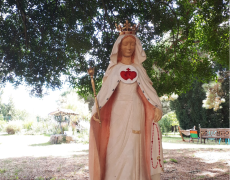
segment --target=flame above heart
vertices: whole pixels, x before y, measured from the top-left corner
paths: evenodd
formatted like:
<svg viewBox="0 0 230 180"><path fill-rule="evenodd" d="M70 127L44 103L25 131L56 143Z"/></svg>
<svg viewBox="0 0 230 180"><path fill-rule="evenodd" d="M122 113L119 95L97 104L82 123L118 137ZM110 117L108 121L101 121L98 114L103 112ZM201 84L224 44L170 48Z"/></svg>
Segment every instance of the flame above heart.
<svg viewBox="0 0 230 180"><path fill-rule="evenodd" d="M121 71L120 73L121 77L125 80L131 79L132 81L137 75L138 74L134 71L130 71L130 69L129 68L125 69L128 71Z"/></svg>

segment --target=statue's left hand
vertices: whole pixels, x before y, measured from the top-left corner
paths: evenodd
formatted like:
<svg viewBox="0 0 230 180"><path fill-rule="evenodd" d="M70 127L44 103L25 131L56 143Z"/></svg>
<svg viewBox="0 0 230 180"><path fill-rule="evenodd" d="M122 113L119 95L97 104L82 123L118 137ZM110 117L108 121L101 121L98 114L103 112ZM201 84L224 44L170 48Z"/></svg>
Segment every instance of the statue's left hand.
<svg viewBox="0 0 230 180"><path fill-rule="evenodd" d="M162 111L160 109L156 108L155 107L154 121L154 122L158 122L162 117Z"/></svg>

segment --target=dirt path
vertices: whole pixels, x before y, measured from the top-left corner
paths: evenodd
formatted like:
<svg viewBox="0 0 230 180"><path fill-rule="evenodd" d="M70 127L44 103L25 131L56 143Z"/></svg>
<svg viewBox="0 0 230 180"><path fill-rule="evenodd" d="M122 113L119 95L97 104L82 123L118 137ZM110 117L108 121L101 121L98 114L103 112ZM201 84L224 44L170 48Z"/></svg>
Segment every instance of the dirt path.
<svg viewBox="0 0 230 180"><path fill-rule="evenodd" d="M47 180L62 179L87 180L89 179L88 170L88 145L76 144L46 145L50 137L40 136L0 136L0 180L17 179L30 180ZM225 180L229 179L230 155L229 149L230 145L212 145L187 144L163 143L165 167L164 166L165 173L161 175L162 180L171 179L179 179L183 180L192 179L221 179Z"/></svg>

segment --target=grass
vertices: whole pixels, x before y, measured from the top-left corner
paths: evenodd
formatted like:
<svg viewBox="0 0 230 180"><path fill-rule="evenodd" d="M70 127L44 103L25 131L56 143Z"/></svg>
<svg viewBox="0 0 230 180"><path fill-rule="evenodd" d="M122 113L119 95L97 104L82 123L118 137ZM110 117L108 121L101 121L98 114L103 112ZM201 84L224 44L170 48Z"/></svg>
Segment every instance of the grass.
<svg viewBox="0 0 230 180"><path fill-rule="evenodd" d="M188 142L183 142L181 137L176 137L166 136L162 136L162 142L178 143L186 143ZM188 141L190 139L188 138L183 138Z"/></svg>
<svg viewBox="0 0 230 180"><path fill-rule="evenodd" d="M43 143L33 144L28 145L30 146L45 146L54 145L49 142L45 142L47 143Z"/></svg>
<svg viewBox="0 0 230 180"><path fill-rule="evenodd" d="M57 169L57 172L60 172L62 167L61 163Z"/></svg>
<svg viewBox="0 0 230 180"><path fill-rule="evenodd" d="M178 163L178 161L177 160L172 158L173 159L170 159L171 162Z"/></svg>
<svg viewBox="0 0 230 180"><path fill-rule="evenodd" d="M44 136L49 137L52 135L50 134L43 134Z"/></svg>
<svg viewBox="0 0 230 180"><path fill-rule="evenodd" d="M38 177L37 177L33 180L46 180L48 178L44 178L40 176ZM49 180L56 180L56 178L54 177Z"/></svg>
<svg viewBox="0 0 230 180"><path fill-rule="evenodd" d="M0 134L0 136L12 136L16 134L14 134Z"/></svg>
<svg viewBox="0 0 230 180"><path fill-rule="evenodd" d="M173 136L180 137L179 131L177 134L177 132L175 133L162 133L162 135L167 137L168 136L172 137Z"/></svg>
<svg viewBox="0 0 230 180"><path fill-rule="evenodd" d="M198 178L201 178L199 179L204 178L206 177L204 176L203 174L202 176L198 176Z"/></svg>
<svg viewBox="0 0 230 180"><path fill-rule="evenodd" d="M194 145L197 144L197 140L194 140L194 142L190 141L192 142L189 143L189 139L188 137L184 137L185 141L184 140L183 142L181 137L171 136L162 136L162 142L174 143L187 144L194 144ZM219 145L219 141L215 142L215 140L211 141L210 139L207 143L207 139L205 142L205 144L204 144L204 140L202 140L202 144L200 143L200 139L198 143L199 145ZM229 145L224 142L221 142L220 145Z"/></svg>
<svg viewBox="0 0 230 180"><path fill-rule="evenodd" d="M2 174L6 172L6 170L4 169L0 169L0 174Z"/></svg>

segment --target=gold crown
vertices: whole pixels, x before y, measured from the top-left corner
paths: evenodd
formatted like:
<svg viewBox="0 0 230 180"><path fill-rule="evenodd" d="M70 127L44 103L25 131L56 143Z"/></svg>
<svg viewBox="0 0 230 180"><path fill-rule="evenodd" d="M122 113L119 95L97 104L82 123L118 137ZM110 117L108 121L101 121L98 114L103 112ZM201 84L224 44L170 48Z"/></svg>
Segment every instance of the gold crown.
<svg viewBox="0 0 230 180"><path fill-rule="evenodd" d="M137 25L137 27L135 23L131 28L131 25L128 21L127 19L126 22L122 28L121 25L118 25L118 27L116 22L115 25L118 31L120 31L119 35L128 34L133 34L135 35L137 30L139 29L140 24Z"/></svg>

